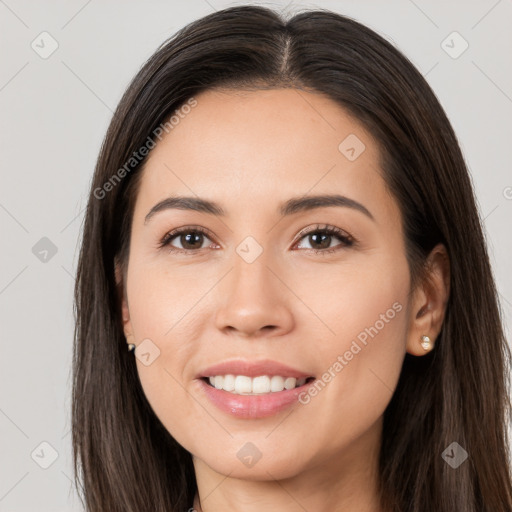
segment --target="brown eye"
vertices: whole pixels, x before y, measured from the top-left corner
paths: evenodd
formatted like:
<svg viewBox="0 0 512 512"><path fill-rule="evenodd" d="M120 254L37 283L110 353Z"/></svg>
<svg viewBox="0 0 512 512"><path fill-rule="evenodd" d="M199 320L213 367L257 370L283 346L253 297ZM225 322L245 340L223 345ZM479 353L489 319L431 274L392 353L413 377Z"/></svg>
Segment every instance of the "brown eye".
<svg viewBox="0 0 512 512"><path fill-rule="evenodd" d="M165 235L165 237L160 242L159 247L169 247L169 250L180 252L191 252L198 251L203 248L205 240L211 240L206 236L206 232L198 228L181 228ZM180 244L177 246L173 244Z"/></svg>
<svg viewBox="0 0 512 512"><path fill-rule="evenodd" d="M183 234L179 235L178 239L184 249L196 249L201 248L204 236L203 234L196 232L189 232L191 233Z"/></svg>
<svg viewBox="0 0 512 512"><path fill-rule="evenodd" d="M326 226L322 228L318 225L316 229L311 229L307 232L302 234L299 244L305 238L311 246L304 249L317 253L329 253L354 245L354 239L349 235L338 228L331 226ZM211 241L207 231L202 228L196 228L187 227L178 229L166 234L159 244L159 247L167 247L172 252L179 252L192 254L199 251L205 247L203 245L206 240ZM336 238L340 242L333 246L331 245ZM179 243L179 246L174 245Z"/></svg>
<svg viewBox="0 0 512 512"><path fill-rule="evenodd" d="M317 228L308 232L302 236L300 240L307 240L310 245L310 248L306 247L305 250L312 250L316 252L328 253L336 251L344 247L351 247L354 243L354 239L349 235L337 228L332 226L327 226L323 228L317 225ZM337 239L341 242L332 247L331 245L334 239Z"/></svg>
<svg viewBox="0 0 512 512"><path fill-rule="evenodd" d="M330 245L333 237L331 235L323 233L319 234L318 232L308 236L308 240L313 247L313 249L327 249Z"/></svg>

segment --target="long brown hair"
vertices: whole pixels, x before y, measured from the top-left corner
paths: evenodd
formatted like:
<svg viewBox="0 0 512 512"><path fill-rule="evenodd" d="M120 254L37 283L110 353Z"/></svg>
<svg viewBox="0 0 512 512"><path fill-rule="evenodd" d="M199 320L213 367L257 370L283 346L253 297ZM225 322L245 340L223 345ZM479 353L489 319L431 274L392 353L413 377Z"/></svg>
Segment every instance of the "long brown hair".
<svg viewBox="0 0 512 512"><path fill-rule="evenodd" d="M120 101L103 142L93 177L83 231L75 291L76 324L73 369L72 428L76 483L89 512L144 511L158 512L185 511L192 505L196 484L191 455L174 440L153 412L141 388L133 355L127 351L121 320L119 290L115 278L115 259L126 269L133 209L144 159L132 157L170 116L196 94L214 87L244 88L287 87L324 93L360 121L378 142L385 181L401 210L409 265L414 284L419 280L427 254L439 241L446 246L451 263L450 293L445 320L434 351L422 358L406 355L398 386L385 412L380 467L383 509L407 512L512 511L512 495L507 429L510 412L507 377L510 366L510 352L504 335L495 286L470 178L453 129L431 88L407 58L383 38L357 21L326 10L305 11L286 20L270 9L251 5L225 9L192 22L163 44L138 72ZM455 441L469 453L468 459L455 470L443 460L442 452Z"/></svg>

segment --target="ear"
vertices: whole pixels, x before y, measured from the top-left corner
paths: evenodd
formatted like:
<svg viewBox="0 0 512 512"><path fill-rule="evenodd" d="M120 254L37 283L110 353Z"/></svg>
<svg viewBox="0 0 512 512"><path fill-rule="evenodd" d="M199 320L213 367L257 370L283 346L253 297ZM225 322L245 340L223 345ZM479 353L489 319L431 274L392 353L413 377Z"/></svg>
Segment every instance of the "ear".
<svg viewBox="0 0 512 512"><path fill-rule="evenodd" d="M126 339L130 343L134 343L133 336L133 332L131 323L129 310L126 291L126 275L121 264L117 258L115 260L115 278L118 295L118 299L121 306L121 311L123 327Z"/></svg>
<svg viewBox="0 0 512 512"><path fill-rule="evenodd" d="M433 248L426 261L426 269L424 277L413 292L411 312L407 342L407 353L418 356L426 354L434 347L436 339L440 333L445 316L450 290L450 261L444 244L438 244ZM421 345L422 336L427 336L431 339L430 347L426 349Z"/></svg>

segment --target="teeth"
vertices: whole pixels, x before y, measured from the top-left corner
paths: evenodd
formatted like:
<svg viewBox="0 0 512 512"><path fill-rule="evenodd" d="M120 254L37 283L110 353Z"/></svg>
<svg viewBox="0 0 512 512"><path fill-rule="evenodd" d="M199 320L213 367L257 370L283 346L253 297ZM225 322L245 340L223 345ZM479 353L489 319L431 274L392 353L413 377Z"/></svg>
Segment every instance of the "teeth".
<svg viewBox="0 0 512 512"><path fill-rule="evenodd" d="M239 375L228 375L222 376L218 375L209 377L209 383L217 389L221 389L236 394L266 394L272 392L279 392L285 390L290 390L305 384L307 378L301 378L297 379L292 377L272 376L263 375L252 378L247 376Z"/></svg>
<svg viewBox="0 0 512 512"><path fill-rule="evenodd" d="M221 379L223 378L223 383L222 388L227 391L234 391L235 389L235 376L233 375L227 375L223 377L221 377Z"/></svg>
<svg viewBox="0 0 512 512"><path fill-rule="evenodd" d="M265 393L269 393L271 389L270 384L270 378L267 376L260 376L252 379L252 386L251 391L256 394ZM240 376L236 379L241 378ZM246 376L242 378L247 378Z"/></svg>
<svg viewBox="0 0 512 512"><path fill-rule="evenodd" d="M246 393L251 393L252 391L252 380L250 377L244 376L240 376L240 375L235 377L235 386L234 391L239 394ZM217 375L215 378L217 379L219 378ZM221 378L223 381L223 377L219 377Z"/></svg>
<svg viewBox="0 0 512 512"><path fill-rule="evenodd" d="M222 389L223 385L223 377L221 376L215 376L214 379L214 383L213 385L218 389Z"/></svg>

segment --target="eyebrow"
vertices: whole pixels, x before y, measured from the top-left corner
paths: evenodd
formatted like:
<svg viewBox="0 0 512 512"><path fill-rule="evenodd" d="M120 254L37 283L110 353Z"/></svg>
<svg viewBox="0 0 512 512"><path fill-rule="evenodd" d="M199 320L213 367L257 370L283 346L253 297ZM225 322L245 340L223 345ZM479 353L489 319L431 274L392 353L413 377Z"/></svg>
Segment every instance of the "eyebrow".
<svg viewBox="0 0 512 512"><path fill-rule="evenodd" d="M373 216L365 206L358 202L345 196L336 195L323 195L307 196L292 198L281 204L278 210L282 217L289 216L300 212L312 210L324 207L347 207L359 211L371 219L375 220ZM151 208L145 218L144 225L157 213L169 209L175 209L195 211L214 215L222 217L226 217L226 212L218 203L200 198L188 196L175 196L164 199Z"/></svg>

